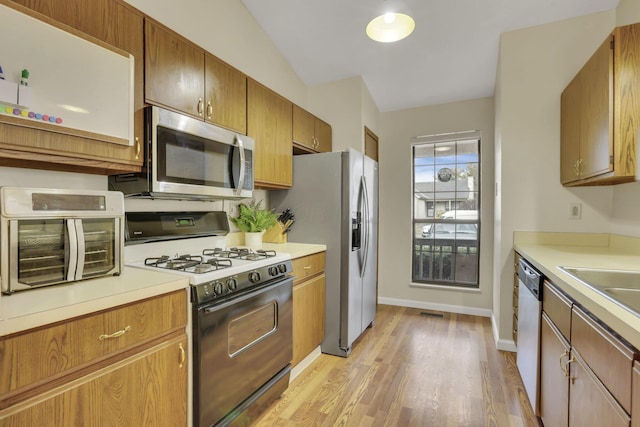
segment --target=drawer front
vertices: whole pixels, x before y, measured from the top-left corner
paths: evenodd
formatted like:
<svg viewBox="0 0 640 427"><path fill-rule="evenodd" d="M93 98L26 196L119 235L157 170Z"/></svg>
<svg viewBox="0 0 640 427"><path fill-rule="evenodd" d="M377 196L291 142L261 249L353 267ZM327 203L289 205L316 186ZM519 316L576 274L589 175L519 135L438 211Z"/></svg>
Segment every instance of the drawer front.
<svg viewBox="0 0 640 427"><path fill-rule="evenodd" d="M77 372L93 363L165 335L169 332L186 327L187 315L186 294L184 290L63 322L53 325L0 339L0 408L4 406L3 402L9 397L50 380Z"/></svg>
<svg viewBox="0 0 640 427"><path fill-rule="evenodd" d="M571 324L571 314L572 302L553 285L549 282L545 280L543 291L543 310L549 317L567 340L570 340Z"/></svg>
<svg viewBox="0 0 640 427"><path fill-rule="evenodd" d="M294 286L309 277L322 273L325 267L325 253L321 252L292 260L294 278Z"/></svg>
<svg viewBox="0 0 640 427"><path fill-rule="evenodd" d="M591 318L582 310L574 305L573 310L571 332L571 344L580 354L588 366L628 413L631 411L631 386L634 350L628 346Z"/></svg>

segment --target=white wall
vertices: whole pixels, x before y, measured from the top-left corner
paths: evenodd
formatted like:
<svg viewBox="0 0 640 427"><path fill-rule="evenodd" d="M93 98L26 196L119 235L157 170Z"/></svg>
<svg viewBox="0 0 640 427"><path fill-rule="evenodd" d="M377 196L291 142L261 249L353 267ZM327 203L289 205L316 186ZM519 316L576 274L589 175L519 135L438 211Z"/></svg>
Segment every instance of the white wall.
<svg viewBox="0 0 640 427"><path fill-rule="evenodd" d="M612 187L565 188L560 183L559 171L560 135L560 93L615 26L615 10L511 32L502 35L496 97L496 138L501 159L496 175L497 179L496 221L494 270L495 274L494 320L498 328L499 345L511 342L512 314L513 264L512 259L513 232L517 230L590 232L610 232L614 191ZM582 202L582 220L568 220L568 206L570 202Z"/></svg>
<svg viewBox="0 0 640 427"><path fill-rule="evenodd" d="M379 152L380 159L380 241L379 294L383 302L402 304L423 308L429 308L488 315L492 305L492 271L493 201L493 153L494 127L493 98L484 98L469 101L381 113L381 120ZM411 177L412 157L410 139L415 136L469 130L482 130L481 153L482 159L481 174L481 218L487 218L481 225L481 245L480 290L453 290L440 287L422 287L410 286L411 280L412 240L413 228L411 223L412 185Z"/></svg>

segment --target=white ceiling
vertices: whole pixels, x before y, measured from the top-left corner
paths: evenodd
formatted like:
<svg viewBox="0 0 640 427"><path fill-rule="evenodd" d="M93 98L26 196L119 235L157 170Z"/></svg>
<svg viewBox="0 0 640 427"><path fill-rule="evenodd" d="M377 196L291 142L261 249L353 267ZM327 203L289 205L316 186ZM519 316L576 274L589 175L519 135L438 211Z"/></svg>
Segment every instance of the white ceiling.
<svg viewBox="0 0 640 427"><path fill-rule="evenodd" d="M377 43L367 38L364 28L383 6L389 6L394 0L241 0L269 36L306 85L315 85L361 75L381 112L492 96L494 91L500 33L616 8L619 0L404 0L405 4L411 11L417 25L414 33L404 40L388 44Z"/></svg>

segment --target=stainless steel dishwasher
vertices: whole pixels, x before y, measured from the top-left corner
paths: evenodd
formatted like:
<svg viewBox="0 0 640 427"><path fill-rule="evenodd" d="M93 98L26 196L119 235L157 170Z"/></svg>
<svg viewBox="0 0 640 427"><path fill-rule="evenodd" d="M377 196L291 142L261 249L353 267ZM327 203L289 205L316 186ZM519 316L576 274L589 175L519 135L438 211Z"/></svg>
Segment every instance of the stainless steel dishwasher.
<svg viewBox="0 0 640 427"><path fill-rule="evenodd" d="M539 416L539 385L540 381L539 374L540 323L542 306L543 275L523 259L520 259L518 269L519 282L518 299L518 312L517 365L527 394L535 414Z"/></svg>

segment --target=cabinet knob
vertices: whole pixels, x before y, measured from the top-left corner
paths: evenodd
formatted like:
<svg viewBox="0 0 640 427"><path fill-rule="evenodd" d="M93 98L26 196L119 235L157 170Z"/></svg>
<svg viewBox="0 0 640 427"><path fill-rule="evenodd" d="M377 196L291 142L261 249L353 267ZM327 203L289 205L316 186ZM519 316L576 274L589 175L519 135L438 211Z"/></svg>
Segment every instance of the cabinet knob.
<svg viewBox="0 0 640 427"><path fill-rule="evenodd" d="M207 118L210 119L212 118L213 114L213 107L210 101L208 102L207 103Z"/></svg>

